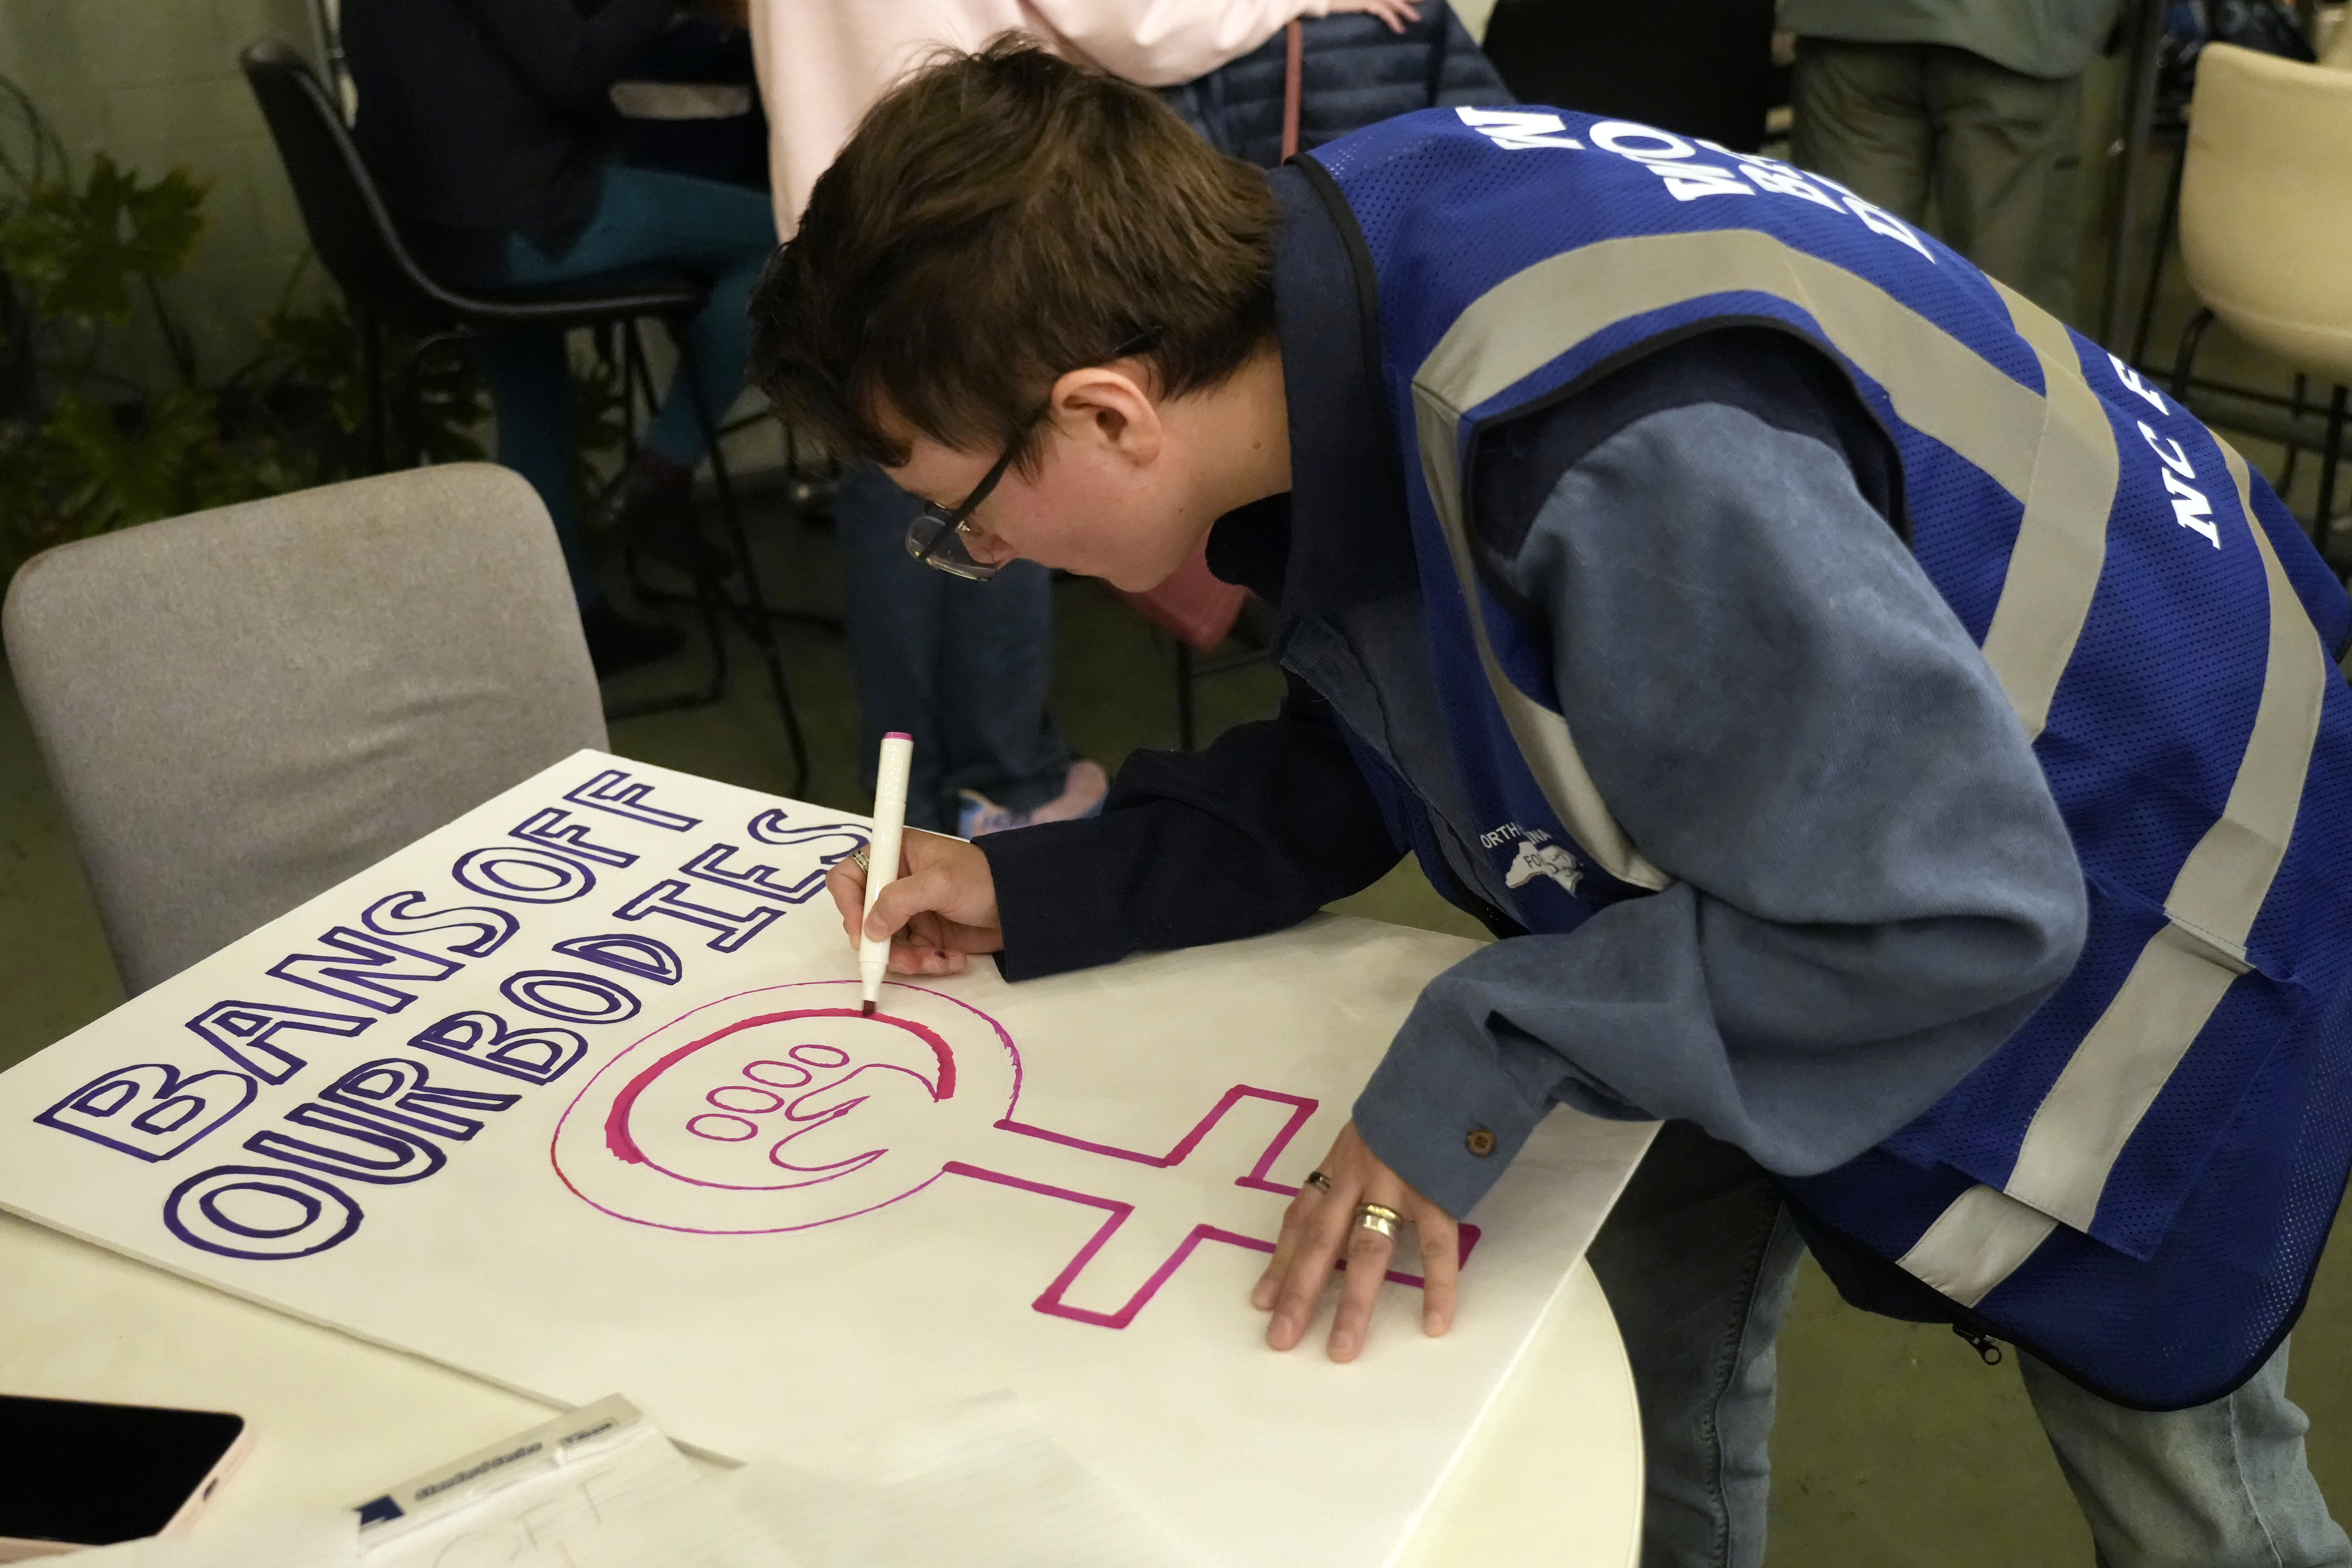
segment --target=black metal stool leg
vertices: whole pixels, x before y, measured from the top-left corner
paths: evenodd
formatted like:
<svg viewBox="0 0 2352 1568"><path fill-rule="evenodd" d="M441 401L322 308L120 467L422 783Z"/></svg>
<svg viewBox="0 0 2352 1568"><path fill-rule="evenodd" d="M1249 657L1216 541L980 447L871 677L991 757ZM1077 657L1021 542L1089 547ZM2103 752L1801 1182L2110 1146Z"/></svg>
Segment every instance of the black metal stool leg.
<svg viewBox="0 0 2352 1568"><path fill-rule="evenodd" d="M687 328L674 321L669 325L680 355L677 375L689 393L697 419L707 442L713 478L730 543L738 555L745 601L737 606L743 628L760 652L785 730L794 766L793 794L805 794L811 769L806 742L782 665L782 652L719 441L718 422L700 384Z"/></svg>
<svg viewBox="0 0 2352 1568"><path fill-rule="evenodd" d="M2200 308L2192 317L2184 329L2176 358L2171 390L2174 399L2185 402L2189 384L2193 361L2204 334L2215 319L2210 309Z"/></svg>
<svg viewBox="0 0 2352 1568"><path fill-rule="evenodd" d="M2336 486L2343 450L2347 417L2347 387L2340 383L2333 389L2321 468L2318 500L2315 516L2314 538L2324 549L2331 529Z"/></svg>
<svg viewBox="0 0 2352 1568"><path fill-rule="evenodd" d="M650 371L638 332L636 323L633 320L626 325L626 373L633 381L643 400L648 421L659 405L659 394L652 381Z"/></svg>
<svg viewBox="0 0 2352 1568"><path fill-rule="evenodd" d="M2283 497L2291 492L2298 467L2301 446L2300 436L2308 390L2308 377L2298 372L2294 378L2288 421L2289 427L2296 438L2287 442L2285 459L2282 473L2273 488Z"/></svg>
<svg viewBox="0 0 2352 1568"><path fill-rule="evenodd" d="M364 473L373 475L387 471L387 401L384 384L383 336L381 323L371 315L359 317L362 373L366 391L366 406L362 430L362 463Z"/></svg>
<svg viewBox="0 0 2352 1568"><path fill-rule="evenodd" d="M608 710L607 720L617 721L657 713L686 710L713 705L724 696L730 673L731 656L724 635L718 589L707 580L698 581L693 595L660 593L643 585L635 551L622 542L624 566L640 601L691 605L697 610L703 638L710 654L710 674L701 687L629 704ZM658 401L647 370L635 321L630 319L618 329L625 423L631 443L636 438L639 400L649 421Z"/></svg>
<svg viewBox="0 0 2352 1568"><path fill-rule="evenodd" d="M723 636L719 612L721 590L710 580L697 580L692 594L680 595L651 588L643 580L636 553L625 548L625 562L634 591L644 603L692 604L697 610L711 658L710 676L702 692L675 706L707 706L723 699L730 676L731 656ZM636 319L623 324L625 397L633 408L641 397L646 420L649 424L659 408L660 397L652 377ZM629 434L634 442L636 431L633 423Z"/></svg>
<svg viewBox="0 0 2352 1568"><path fill-rule="evenodd" d="M2185 141L2172 164L2150 265L2150 273L2143 293L2130 358L2134 364L2143 363L2159 297L2167 260L2177 225L2186 158Z"/></svg>

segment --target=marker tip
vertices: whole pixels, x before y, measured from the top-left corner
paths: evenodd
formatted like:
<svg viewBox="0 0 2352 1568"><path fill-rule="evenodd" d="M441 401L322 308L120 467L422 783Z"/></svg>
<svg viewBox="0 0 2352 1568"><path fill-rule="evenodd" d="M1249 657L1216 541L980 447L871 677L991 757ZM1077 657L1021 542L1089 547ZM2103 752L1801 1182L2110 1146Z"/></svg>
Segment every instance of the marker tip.
<svg viewBox="0 0 2352 1568"><path fill-rule="evenodd" d="M871 1017L875 1015L877 1009L876 1001L867 1000L861 1003L861 1017Z"/></svg>

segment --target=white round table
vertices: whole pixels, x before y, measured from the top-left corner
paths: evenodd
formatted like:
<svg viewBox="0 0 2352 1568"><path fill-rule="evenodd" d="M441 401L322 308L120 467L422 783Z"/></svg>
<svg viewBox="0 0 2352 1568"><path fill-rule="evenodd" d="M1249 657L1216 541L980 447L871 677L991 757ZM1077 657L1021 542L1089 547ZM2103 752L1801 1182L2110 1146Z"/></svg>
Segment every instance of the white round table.
<svg viewBox="0 0 2352 1568"><path fill-rule="evenodd" d="M0 1392L226 1410L246 1416L257 1437L252 1454L196 1528L270 1512L352 1505L411 1475L549 1418L553 1407L434 1363L316 1326L8 1216L0 1214ZM1597 1281L1580 1261L1552 1303L1537 1335L1396 1563L1408 1568L1629 1568L1638 1556L1643 1472L1634 1394L1621 1340Z"/></svg>

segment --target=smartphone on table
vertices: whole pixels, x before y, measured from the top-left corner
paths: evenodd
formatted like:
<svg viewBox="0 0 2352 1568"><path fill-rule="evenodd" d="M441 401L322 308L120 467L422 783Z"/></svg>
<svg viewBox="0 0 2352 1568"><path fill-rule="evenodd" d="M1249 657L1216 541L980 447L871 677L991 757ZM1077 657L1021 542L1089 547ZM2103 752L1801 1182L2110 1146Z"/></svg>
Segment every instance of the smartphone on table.
<svg viewBox="0 0 2352 1568"><path fill-rule="evenodd" d="M22 1561L187 1530L246 1455L251 1441L246 1420L234 1414L0 1395L0 1563Z"/></svg>

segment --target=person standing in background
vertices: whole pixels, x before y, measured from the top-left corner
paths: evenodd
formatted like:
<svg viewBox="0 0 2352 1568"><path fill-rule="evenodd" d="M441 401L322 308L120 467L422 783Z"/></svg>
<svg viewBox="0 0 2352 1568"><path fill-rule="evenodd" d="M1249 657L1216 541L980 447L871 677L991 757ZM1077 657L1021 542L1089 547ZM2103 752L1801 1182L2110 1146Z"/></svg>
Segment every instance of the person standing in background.
<svg viewBox="0 0 2352 1568"><path fill-rule="evenodd" d="M2080 106L2080 77L2112 24L2116 0L1780 0L1780 27L1797 36L1790 161L1841 183L1864 198L1916 225L1934 196L1941 237L1983 269L2063 319L2072 318L2075 227L2071 211Z"/></svg>
<svg viewBox="0 0 2352 1568"><path fill-rule="evenodd" d="M835 500L836 536L845 570L848 632L861 700L861 745L868 786L883 733L901 729L917 739L906 819L911 826L965 836L1094 814L1108 789L1100 765L1075 758L1046 711L1052 668L1051 573L1032 562L1016 562L985 584L954 580L910 559L902 541L921 507L869 463L849 465ZM1009 28L1034 33L1063 57L1150 87L1186 83L1263 46L1295 17L1371 12L1399 28L1416 15L1411 0L751 0L751 20L761 94L771 125L771 172L777 233L790 239L814 183L882 92L942 47L969 50Z"/></svg>

